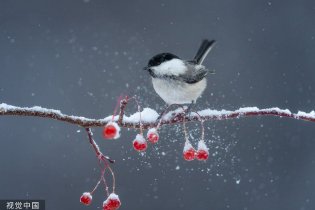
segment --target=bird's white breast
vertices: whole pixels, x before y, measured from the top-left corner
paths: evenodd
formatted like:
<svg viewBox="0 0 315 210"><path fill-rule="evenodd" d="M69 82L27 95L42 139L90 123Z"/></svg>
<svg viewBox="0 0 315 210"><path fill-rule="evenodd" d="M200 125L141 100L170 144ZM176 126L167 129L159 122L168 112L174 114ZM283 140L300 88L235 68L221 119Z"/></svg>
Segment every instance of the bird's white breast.
<svg viewBox="0 0 315 210"><path fill-rule="evenodd" d="M205 90L206 86L206 78L205 78L198 82L193 84L189 84L179 81L172 80L168 80L156 78L152 78L152 80L153 86L158 95L168 104L187 104L197 100L197 99L202 93Z"/></svg>

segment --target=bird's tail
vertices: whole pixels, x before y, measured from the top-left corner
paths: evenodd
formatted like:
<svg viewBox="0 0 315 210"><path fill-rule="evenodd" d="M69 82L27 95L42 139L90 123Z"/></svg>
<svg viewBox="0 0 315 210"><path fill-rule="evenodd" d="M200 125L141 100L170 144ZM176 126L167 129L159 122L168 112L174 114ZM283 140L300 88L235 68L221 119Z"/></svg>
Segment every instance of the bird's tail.
<svg viewBox="0 0 315 210"><path fill-rule="evenodd" d="M207 40L203 40L196 55L195 54L194 60L198 65L202 64L208 53L209 53L213 46L215 42L215 40L210 40L212 41Z"/></svg>

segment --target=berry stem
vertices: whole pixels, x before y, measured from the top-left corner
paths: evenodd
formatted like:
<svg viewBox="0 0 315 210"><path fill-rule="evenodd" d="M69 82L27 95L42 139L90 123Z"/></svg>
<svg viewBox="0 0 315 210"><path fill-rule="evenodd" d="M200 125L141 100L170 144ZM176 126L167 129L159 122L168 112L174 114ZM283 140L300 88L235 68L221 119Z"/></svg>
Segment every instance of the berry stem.
<svg viewBox="0 0 315 210"><path fill-rule="evenodd" d="M114 194L115 192L115 188L116 182L115 175L113 171L109 165L108 168L112 176L113 182L113 187L112 185L113 191Z"/></svg>
<svg viewBox="0 0 315 210"><path fill-rule="evenodd" d="M98 187L101 181L101 178L97 183L93 189L90 193L92 195Z"/></svg>
<svg viewBox="0 0 315 210"><path fill-rule="evenodd" d="M113 113L112 120L113 122L114 120L114 116L115 118L120 102L121 104L122 96L123 95L120 95L117 100L115 108Z"/></svg>
<svg viewBox="0 0 315 210"><path fill-rule="evenodd" d="M204 121L199 114L199 113L195 111L195 112L197 115L199 122L200 120L201 126L201 141L204 141L205 131L204 125Z"/></svg>
<svg viewBox="0 0 315 210"><path fill-rule="evenodd" d="M137 107L139 114L139 120L140 134L143 135L143 127L141 115L141 107L139 102L136 97L135 95L134 97L133 97L137 105Z"/></svg>
<svg viewBox="0 0 315 210"><path fill-rule="evenodd" d="M122 124L123 117L124 113L124 110L127 104L130 100L134 100L135 101L137 105L137 109L139 114L139 124L140 134L144 135L143 134L143 130L144 130L142 121L141 112L141 107L138 99L137 98L136 94L135 96L134 96L130 98L127 98L126 96L125 100L122 100L120 108L121 111L120 112L118 121L118 125Z"/></svg>
<svg viewBox="0 0 315 210"><path fill-rule="evenodd" d="M101 176L104 183L106 192L109 197L108 185L105 178L105 173L107 167L110 172L112 176L113 184L112 183L113 192L115 192L115 188L116 182L115 175L112 169L108 163L108 162L102 159L102 160L99 161L103 161L104 165L104 169L102 171L102 176ZM101 168L101 165L100 166Z"/></svg>
<svg viewBox="0 0 315 210"><path fill-rule="evenodd" d="M183 129L185 137L186 142L189 142L189 138L186 126L186 119L184 116L183 123ZM186 113L185 109L181 106L181 108L182 108L185 115L186 115Z"/></svg>
<svg viewBox="0 0 315 210"><path fill-rule="evenodd" d="M102 181L103 181L105 188L105 192L107 195L108 197L109 195L108 187L105 177L105 172L107 167L109 167L107 163L108 162L106 162L102 160L100 160L99 163L99 165L102 170L101 177L99 181L99 182ZM104 165L104 168L102 168L101 162L103 161Z"/></svg>
<svg viewBox="0 0 315 210"><path fill-rule="evenodd" d="M107 197L110 195L108 185L104 176L103 175L102 180L103 181L105 188L105 190Z"/></svg>

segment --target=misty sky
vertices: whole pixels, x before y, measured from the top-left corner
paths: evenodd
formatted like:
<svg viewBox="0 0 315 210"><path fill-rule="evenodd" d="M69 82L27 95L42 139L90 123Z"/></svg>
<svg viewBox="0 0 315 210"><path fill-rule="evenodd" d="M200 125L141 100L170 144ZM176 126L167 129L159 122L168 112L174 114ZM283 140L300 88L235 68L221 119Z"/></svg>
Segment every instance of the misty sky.
<svg viewBox="0 0 315 210"><path fill-rule="evenodd" d="M138 95L143 107L150 107L160 112L165 103L154 92L149 74L142 70L152 56L162 52L171 52L184 59L192 59L203 38L218 40L216 45L204 62L205 67L216 71L216 75L209 75L207 88L195 108L199 110L207 108L232 110L248 106L289 108L293 113L299 110L308 112L315 109L315 2L310 0L266 1L253 1L249 0L155 1L134 0L130 1L88 0L38 0L16 1L0 1L0 102L21 106L39 106L58 109L65 113L93 118L102 118L112 114L118 97L122 95ZM114 166L117 182L117 191L122 202L121 209L206 210L214 209L223 210L311 210L315 209L315 154L314 123L274 117L260 117L206 122L206 140L211 156L205 164L197 161L185 162L182 157L184 138L181 126L166 126L162 128L159 144L149 147L145 155L138 154L131 146L137 131L124 129L121 138L114 141L103 141L101 128L93 129L95 139L103 152L117 161ZM47 210L99 209L106 198L101 188L96 192L91 206L85 207L78 201L81 194L92 189L99 176L98 164L83 129L69 124L46 119L6 116L0 116L0 199L45 199ZM191 123L189 127L191 142L196 146L200 135L199 124ZM136 112L136 105L130 104L127 109L127 114Z"/></svg>

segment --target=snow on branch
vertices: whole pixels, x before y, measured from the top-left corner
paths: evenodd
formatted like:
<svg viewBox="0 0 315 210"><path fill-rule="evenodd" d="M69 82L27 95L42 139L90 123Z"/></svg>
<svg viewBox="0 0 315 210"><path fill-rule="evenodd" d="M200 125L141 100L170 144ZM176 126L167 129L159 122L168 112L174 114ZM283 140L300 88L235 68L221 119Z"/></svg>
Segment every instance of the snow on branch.
<svg viewBox="0 0 315 210"><path fill-rule="evenodd" d="M157 126L159 122L157 120L159 115L155 110L148 108L144 108L141 113L137 112L129 116L124 115L128 100L125 99L121 101L119 114L115 116L109 116L102 119L91 119L79 116L67 115L58 110L43 108L38 106L30 107L21 107L9 105L4 103L0 104L0 115L14 116L28 116L48 118L73 124L87 128L105 126L108 122L113 121L117 122L119 126L127 128L140 128L140 115L143 128L144 129L152 128ZM220 110L222 111L207 109L188 115L184 113L182 108L166 113L162 118L161 125L165 125L193 121L200 121L200 119L205 121L216 120L224 120L236 118L255 116L273 116L284 117L308 121L315 122L315 111L308 113L300 111L297 113L292 113L287 109L274 108L260 109L256 107L246 107L234 111Z"/></svg>

